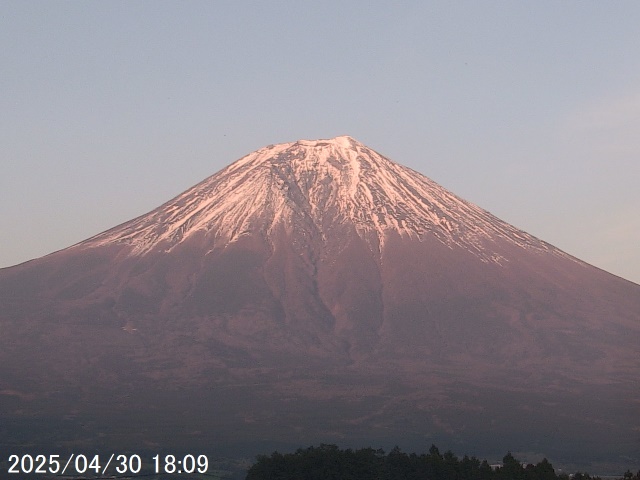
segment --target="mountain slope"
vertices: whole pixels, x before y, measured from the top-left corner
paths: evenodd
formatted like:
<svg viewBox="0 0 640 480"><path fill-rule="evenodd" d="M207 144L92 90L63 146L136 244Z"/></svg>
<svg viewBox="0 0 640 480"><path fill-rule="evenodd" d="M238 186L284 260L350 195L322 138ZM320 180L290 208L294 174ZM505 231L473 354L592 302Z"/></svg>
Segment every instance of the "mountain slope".
<svg viewBox="0 0 640 480"><path fill-rule="evenodd" d="M508 449L544 454L560 461L638 462L638 378L640 374L640 287L597 269L504 222L412 170L395 163L349 137L268 146L246 156L153 211L64 250L0 272L0 321L4 345L0 355L0 420L11 427L0 432L0 443L15 445L32 442L78 447L231 448L246 452L284 442L293 446L320 441L381 445L395 442L418 449L430 442L456 444L480 454L502 454Z"/></svg>

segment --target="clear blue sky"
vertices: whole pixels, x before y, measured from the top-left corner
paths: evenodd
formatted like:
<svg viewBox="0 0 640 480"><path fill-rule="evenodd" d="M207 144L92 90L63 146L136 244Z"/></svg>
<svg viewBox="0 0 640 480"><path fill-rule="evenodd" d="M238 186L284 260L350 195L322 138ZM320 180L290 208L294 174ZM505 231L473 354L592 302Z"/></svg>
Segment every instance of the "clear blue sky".
<svg viewBox="0 0 640 480"><path fill-rule="evenodd" d="M385 2L363 1L148 1L70 2L6 0L0 3L0 266L8 266L61 249L152 209L245 154L267 144L348 134L396 161L416 169L447 188L517 226L599 267L640 284L640 2L536 1Z"/></svg>

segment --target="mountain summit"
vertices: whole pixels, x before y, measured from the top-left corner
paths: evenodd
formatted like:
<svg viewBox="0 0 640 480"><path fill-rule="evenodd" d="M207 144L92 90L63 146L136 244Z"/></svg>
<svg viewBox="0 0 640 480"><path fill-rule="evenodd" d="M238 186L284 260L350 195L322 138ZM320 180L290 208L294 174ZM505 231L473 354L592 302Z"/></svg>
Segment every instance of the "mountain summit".
<svg viewBox="0 0 640 480"><path fill-rule="evenodd" d="M247 234L258 232L267 236L283 228L288 234L326 237L327 233L348 225L353 231L379 251L390 234L419 239L426 235L435 237L445 245L459 245L483 258L496 260L495 253L485 242L499 238L522 247L548 251L549 246L529 235L516 229L474 205L461 199L419 173L393 162L348 136L342 136L331 139L312 141L305 140L265 147L244 157L150 213L91 239L87 244L102 245L121 243L132 245L132 254L143 254L153 249L168 251L194 234L201 233L215 237L214 241L228 244Z"/></svg>
<svg viewBox="0 0 640 480"><path fill-rule="evenodd" d="M508 224L417 173L346 137L267 146L242 158L153 211L68 248L0 272L0 425L0 444L82 449L193 451L206 449L246 455L321 442L419 449L432 443L444 444L483 456L499 456L509 449L547 457L557 464L640 466L638 398L640 318L640 287L589 265Z"/></svg>

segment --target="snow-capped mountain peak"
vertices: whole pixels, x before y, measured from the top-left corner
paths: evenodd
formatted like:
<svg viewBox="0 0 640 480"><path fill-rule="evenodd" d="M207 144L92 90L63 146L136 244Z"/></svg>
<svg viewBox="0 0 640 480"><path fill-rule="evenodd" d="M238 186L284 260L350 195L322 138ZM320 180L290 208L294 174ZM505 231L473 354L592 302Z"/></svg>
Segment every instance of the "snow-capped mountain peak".
<svg viewBox="0 0 640 480"><path fill-rule="evenodd" d="M260 231L269 236L280 226L292 235L294 230L309 235L323 235L330 228L348 226L368 242L373 250L382 251L386 239L391 232L420 240L429 234L450 247L457 245L471 251L484 260L501 262L503 258L491 246L498 238L522 247L548 251L552 247L502 221L478 207L456 196L428 178L408 168L395 163L347 135L331 139L317 140L303 140L264 147L242 158L153 211L83 242L87 246L115 243L132 245L132 254L142 254L154 250L170 250L198 231L210 236L216 242L230 243L251 232Z"/></svg>

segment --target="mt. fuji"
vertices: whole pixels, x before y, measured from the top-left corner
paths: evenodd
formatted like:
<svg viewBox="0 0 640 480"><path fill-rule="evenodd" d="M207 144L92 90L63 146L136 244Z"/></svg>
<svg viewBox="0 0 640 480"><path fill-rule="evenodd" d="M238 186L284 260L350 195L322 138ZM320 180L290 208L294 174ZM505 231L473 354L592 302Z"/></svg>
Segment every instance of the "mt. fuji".
<svg viewBox="0 0 640 480"><path fill-rule="evenodd" d="M0 444L54 449L205 450L248 454L324 442L355 446L426 448L432 443L479 455L496 456L510 450L548 458L558 463L640 466L640 389L640 286L600 270L506 223L414 171L388 159L349 137L270 145L244 157L151 212L50 255L0 271Z"/></svg>

